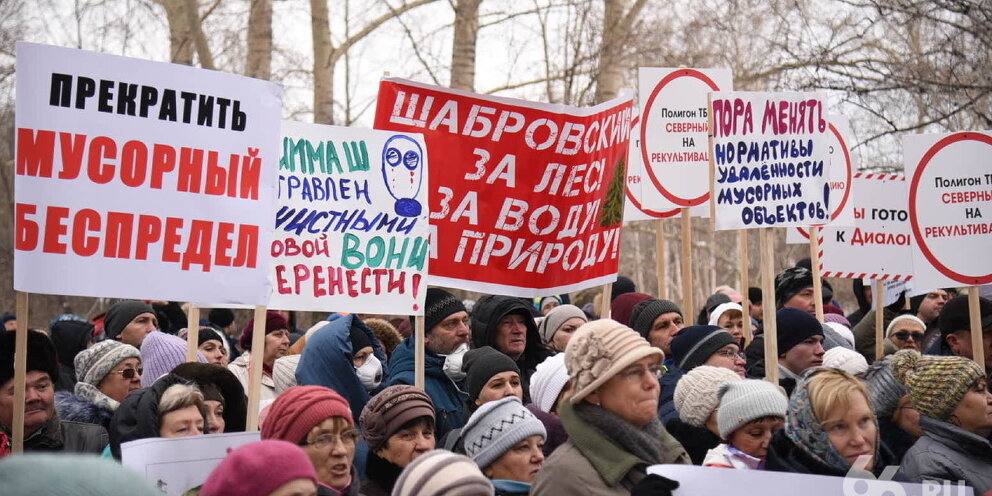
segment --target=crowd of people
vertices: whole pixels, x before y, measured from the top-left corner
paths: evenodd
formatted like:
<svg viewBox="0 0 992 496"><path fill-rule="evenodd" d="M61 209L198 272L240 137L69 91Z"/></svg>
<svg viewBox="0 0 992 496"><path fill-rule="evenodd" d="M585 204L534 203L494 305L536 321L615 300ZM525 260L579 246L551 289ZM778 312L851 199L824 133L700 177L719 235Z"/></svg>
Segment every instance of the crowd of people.
<svg viewBox="0 0 992 496"><path fill-rule="evenodd" d="M992 300L979 298L981 329L972 329L967 296L942 288L884 307L884 357L875 357L876 322L869 289L855 280L859 308L845 316L826 283L823 290L824 323L816 320L812 272L802 265L783 270L775 279L775 308L763 307L761 291L751 287L746 296L722 285L697 312L640 292L623 276L613 287L610 318L598 318L593 308L571 305L566 295L533 299L488 294L471 303L437 287L425 292L424 388L415 387L415 346L411 322L334 313L303 332L288 313L267 312L263 349L252 349L253 321L238 335L231 310L213 309L199 328L197 361L187 362L187 323L176 303L121 301L95 321L74 315L59 315L45 329L28 332L24 454L0 460L0 485L4 494L157 494L157 490L119 464L122 443L145 438L168 438L245 431L250 360L262 361L261 440L234 449L191 494L282 496L333 495L583 495L672 494L680 482L647 472L653 464L691 464L722 469L759 470L838 476L879 476L892 465L900 482L962 481L980 494L992 494L992 394L987 390L992 353ZM11 453L15 332L0 334L0 457ZM776 312L778 357L764 357L763 312ZM770 366L778 369L778 385L762 379ZM982 332L982 350L972 350L971 332ZM976 352L985 355L985 370L971 359ZM752 302L746 316L741 300Z"/></svg>

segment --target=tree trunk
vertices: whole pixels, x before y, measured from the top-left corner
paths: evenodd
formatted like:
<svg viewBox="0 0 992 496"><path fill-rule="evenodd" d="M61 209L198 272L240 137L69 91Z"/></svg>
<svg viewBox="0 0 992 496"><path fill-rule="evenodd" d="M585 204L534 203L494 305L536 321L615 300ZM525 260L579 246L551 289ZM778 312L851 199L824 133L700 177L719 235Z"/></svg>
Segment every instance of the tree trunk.
<svg viewBox="0 0 992 496"><path fill-rule="evenodd" d="M185 11L189 32L194 44L201 68L216 70L211 52L205 36L202 29L202 25L197 4L197 0L186 0Z"/></svg>
<svg viewBox="0 0 992 496"><path fill-rule="evenodd" d="M171 62L181 64L192 65L193 57L193 43L186 11L186 4L185 0L159 0L161 5L164 7L169 27L170 43L170 58Z"/></svg>
<svg viewBox="0 0 992 496"><path fill-rule="evenodd" d="M329 19L327 0L310 0L313 45L314 49L313 78L314 101L313 108L315 123L326 124L333 124L333 64L331 58L333 50L330 34Z"/></svg>
<svg viewBox="0 0 992 496"><path fill-rule="evenodd" d="M245 75L255 78L267 80L271 79L271 61L273 44L272 39L272 0L251 0L251 5L248 23L247 48L247 56L245 70Z"/></svg>
<svg viewBox="0 0 992 496"><path fill-rule="evenodd" d="M477 35L479 27L479 7L482 0L457 0L455 11L454 36L453 40L450 84L451 88L469 91L474 91L474 85Z"/></svg>
<svg viewBox="0 0 992 496"><path fill-rule="evenodd" d="M629 32L635 19L644 7L646 0L635 0L633 5L627 10L627 0L604 0L604 7L603 32L596 78L596 87L595 102L600 103L616 97L623 80L623 48L629 37Z"/></svg>

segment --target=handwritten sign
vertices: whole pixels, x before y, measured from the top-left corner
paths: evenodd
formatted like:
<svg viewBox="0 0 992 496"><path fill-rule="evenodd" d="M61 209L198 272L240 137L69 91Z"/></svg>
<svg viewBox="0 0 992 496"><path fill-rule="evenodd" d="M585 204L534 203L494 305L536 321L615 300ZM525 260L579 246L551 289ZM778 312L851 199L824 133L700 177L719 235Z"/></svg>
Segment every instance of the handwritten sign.
<svg viewBox="0 0 992 496"><path fill-rule="evenodd" d="M14 288L23 292L224 303L265 304L269 296L267 249L271 234L269 223L274 200L281 90L277 84L208 70L19 42L17 49Z"/></svg>
<svg viewBox="0 0 992 496"><path fill-rule="evenodd" d="M259 431L206 435L178 438L150 438L127 442L121 445L122 465L137 472L168 496L180 496L190 489L200 486L206 481L210 474L228 454L232 450L247 444L261 440Z"/></svg>
<svg viewBox="0 0 992 496"><path fill-rule="evenodd" d="M840 115L828 115L827 149L829 154L828 169L827 175L831 198L830 219L830 225L837 227L849 227L854 225L852 182L856 167L853 154L850 149L853 135L848 118ZM808 230L802 227L787 229L787 243L806 243L810 240Z"/></svg>
<svg viewBox="0 0 992 496"><path fill-rule="evenodd" d="M716 92L712 94L713 146L712 154L715 162L716 226L717 230L769 227L793 227L827 223L830 215L830 191L826 179L828 156L826 141L828 127L821 96L810 93Z"/></svg>
<svg viewBox="0 0 992 496"><path fill-rule="evenodd" d="M909 183L909 219L913 235L919 249L914 255L918 287L943 287L959 285L982 285L992 283L992 259L987 255L992 242L992 132L961 132L949 134L927 134L907 135L904 139L904 164Z"/></svg>
<svg viewBox="0 0 992 496"><path fill-rule="evenodd" d="M574 291L615 280L619 259L620 230L623 218L625 172L632 112L630 95L590 108L545 104L475 94L390 78L381 81L375 119L375 128L424 135L432 168L429 185L431 229L431 284L484 292L530 297Z"/></svg>
<svg viewBox="0 0 992 496"><path fill-rule="evenodd" d="M282 156L279 163L278 202L275 218L276 233L271 246L273 295L269 306L286 310L335 311L378 313L387 307L392 312L422 315L425 295L428 251L427 187L428 169L427 149L421 135L283 121Z"/></svg>

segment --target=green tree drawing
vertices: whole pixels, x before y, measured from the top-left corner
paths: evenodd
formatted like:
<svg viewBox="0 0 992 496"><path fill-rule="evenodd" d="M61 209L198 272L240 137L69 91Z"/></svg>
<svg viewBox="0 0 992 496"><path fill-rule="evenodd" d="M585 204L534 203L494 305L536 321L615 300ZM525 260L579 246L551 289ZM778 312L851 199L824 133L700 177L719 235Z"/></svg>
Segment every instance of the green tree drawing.
<svg viewBox="0 0 992 496"><path fill-rule="evenodd" d="M623 219L623 211L625 200L624 193L626 169L626 165L624 160L621 156L617 161L612 180L610 183L604 196L604 202L601 208L600 219L600 226L606 227L621 223Z"/></svg>

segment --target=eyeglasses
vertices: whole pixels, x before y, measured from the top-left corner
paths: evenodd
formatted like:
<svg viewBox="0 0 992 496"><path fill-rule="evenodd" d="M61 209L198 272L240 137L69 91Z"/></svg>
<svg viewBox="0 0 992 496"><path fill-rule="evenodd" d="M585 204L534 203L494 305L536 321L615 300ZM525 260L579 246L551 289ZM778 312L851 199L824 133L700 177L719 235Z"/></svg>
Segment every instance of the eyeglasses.
<svg viewBox="0 0 992 496"><path fill-rule="evenodd" d="M456 329L461 325L469 326L470 321L471 320L467 317L460 319L453 319L444 321L439 324L444 330L452 331Z"/></svg>
<svg viewBox="0 0 992 496"><path fill-rule="evenodd" d="M892 334L897 339L901 341L906 341L911 337L915 341L922 341L925 333L917 332L912 332L900 331Z"/></svg>
<svg viewBox="0 0 992 496"><path fill-rule="evenodd" d="M663 365L659 364L644 368L640 368L625 370L617 374L629 382L637 382L641 381L645 373L650 375L657 379L666 373L668 368Z"/></svg>
<svg viewBox="0 0 992 496"><path fill-rule="evenodd" d="M140 377L143 372L143 368L128 368L118 371L112 371L108 373L121 374L123 378L128 380L133 379L137 376Z"/></svg>
<svg viewBox="0 0 992 496"><path fill-rule="evenodd" d="M352 429L339 434L327 433L319 435L313 442L308 443L304 442L301 446L313 445L319 449L327 449L325 448L336 446L339 441L346 447L355 445L361 434L356 430Z"/></svg>
<svg viewBox="0 0 992 496"><path fill-rule="evenodd" d="M744 354L736 350L732 349L728 349L722 350L713 354L719 356L729 359L734 360L738 359L747 360Z"/></svg>

